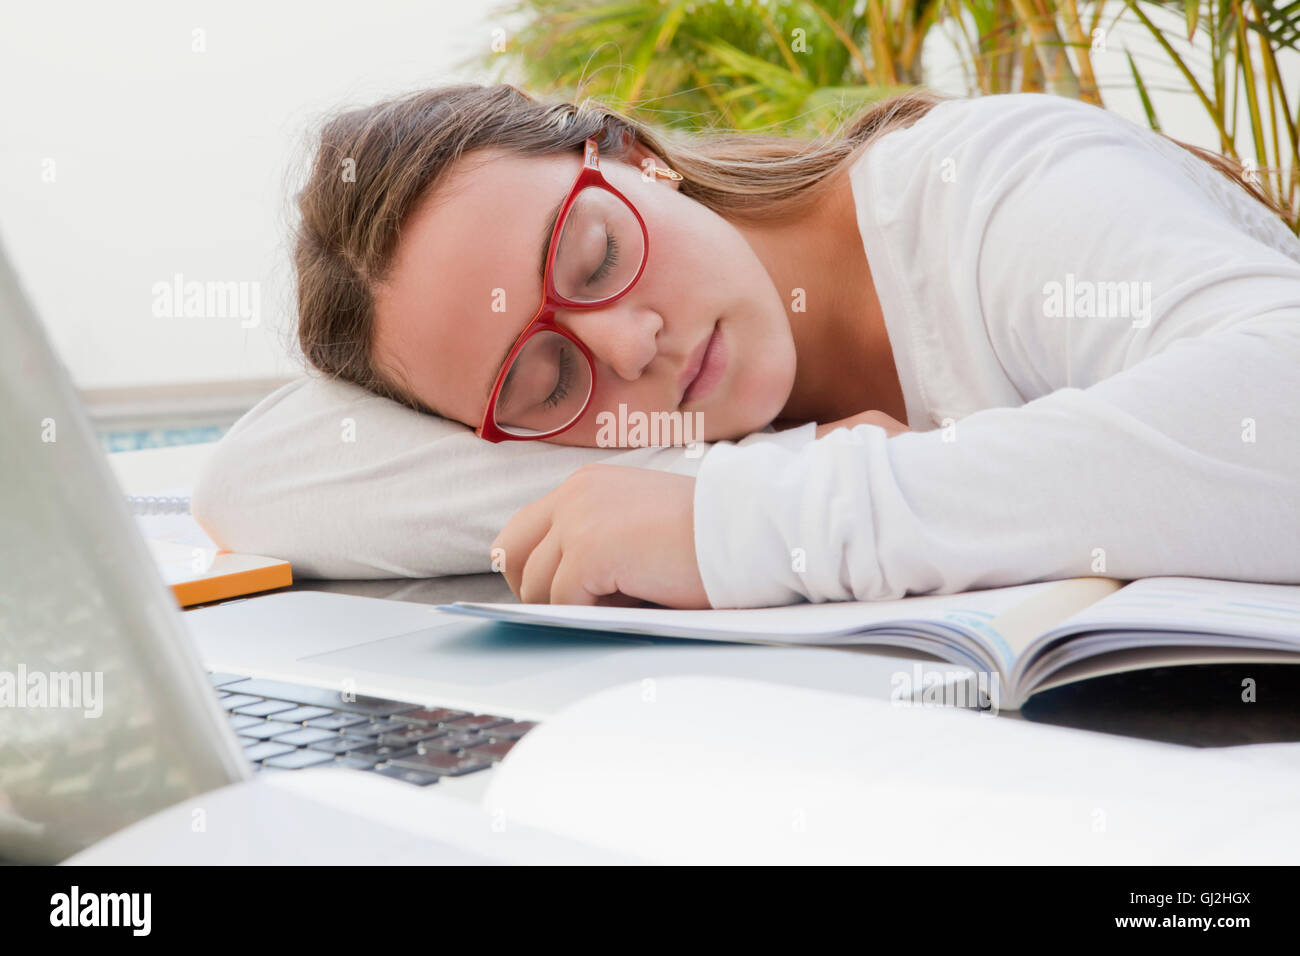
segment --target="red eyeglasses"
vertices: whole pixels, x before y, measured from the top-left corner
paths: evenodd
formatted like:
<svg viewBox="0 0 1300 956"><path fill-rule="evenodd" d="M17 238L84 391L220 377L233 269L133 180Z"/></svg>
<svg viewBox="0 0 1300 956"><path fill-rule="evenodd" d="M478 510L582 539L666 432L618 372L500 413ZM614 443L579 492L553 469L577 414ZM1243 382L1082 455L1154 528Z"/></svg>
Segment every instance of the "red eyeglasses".
<svg viewBox="0 0 1300 956"><path fill-rule="evenodd" d="M565 431L583 417L591 402L596 382L595 361L589 349L576 335L559 325L554 318L557 309L589 309L608 305L628 292L643 272L648 256L648 233L643 219L628 199L605 180L600 170L596 139L585 141L583 165L562 206L553 231L545 262L543 299L536 314L519 335L497 374L477 435L491 442L546 439Z"/></svg>

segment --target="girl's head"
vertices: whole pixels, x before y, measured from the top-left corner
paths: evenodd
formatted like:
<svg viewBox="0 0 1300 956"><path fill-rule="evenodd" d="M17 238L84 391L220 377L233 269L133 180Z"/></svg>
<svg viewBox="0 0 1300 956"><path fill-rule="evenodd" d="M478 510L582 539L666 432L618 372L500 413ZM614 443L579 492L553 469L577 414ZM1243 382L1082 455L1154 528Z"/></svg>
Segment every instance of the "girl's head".
<svg viewBox="0 0 1300 956"><path fill-rule="evenodd" d="M465 85L429 90L340 115L325 126L309 179L299 198L301 221L296 250L300 343L308 361L321 370L413 407L476 427L506 352L535 313L542 296L542 262L555 211L582 167L584 141L596 139L604 178L628 199L645 222L649 243L644 270L629 293L601 308L559 310L555 319L585 343L595 360L596 383L590 408L575 425L551 441L595 446L599 412L700 412L705 441L743 436L778 418L795 382L795 353L784 292L778 289L737 225L758 225L801 215L854 152L872 137L922 114L937 98L925 93L908 94L867 111L841 136L816 142L748 134L664 135L588 100L579 105L541 103L511 86ZM722 344L695 388L682 392L715 330ZM681 181L644 173L654 167L676 170ZM539 394L554 383L530 383Z"/></svg>

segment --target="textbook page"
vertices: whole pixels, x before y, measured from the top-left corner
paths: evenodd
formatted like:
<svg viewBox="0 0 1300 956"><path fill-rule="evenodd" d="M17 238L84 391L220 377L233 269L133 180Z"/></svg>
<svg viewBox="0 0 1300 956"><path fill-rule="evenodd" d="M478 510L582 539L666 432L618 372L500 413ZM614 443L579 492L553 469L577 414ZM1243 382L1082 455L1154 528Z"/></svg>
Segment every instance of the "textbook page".
<svg viewBox="0 0 1300 956"><path fill-rule="evenodd" d="M1074 681L1151 667L1255 662L1300 664L1300 586L1252 583L1190 577L1154 577L1139 580L1088 607L1043 635L1020 663L1012 677L1013 695L1005 706L1017 706L1021 698Z"/></svg>
<svg viewBox="0 0 1300 956"><path fill-rule="evenodd" d="M1238 760L1227 750L1180 747L941 707L910 706L759 681L681 676L632 682L589 695L532 730L497 769L482 805L507 827L516 821L612 851L670 864L1116 864L1290 864L1300 857L1300 820L1293 797L1300 789L1300 766Z"/></svg>
<svg viewBox="0 0 1300 956"><path fill-rule="evenodd" d="M1044 629L1118 588L1121 582L1105 578L1081 578L971 591L947 595L922 595L890 601L811 603L753 609L687 610L567 605L460 603L438 606L442 610L519 623L739 642L800 644L893 643L906 625L932 625L951 633L971 635L1008 673L1022 650ZM892 626L888 634L866 634L867 628Z"/></svg>
<svg viewBox="0 0 1300 956"><path fill-rule="evenodd" d="M1190 577L1164 576L1140 579L1076 614L1053 629L1053 633L1099 630L1151 630L1197 635L1223 635L1269 639L1300 648L1300 585L1269 584Z"/></svg>

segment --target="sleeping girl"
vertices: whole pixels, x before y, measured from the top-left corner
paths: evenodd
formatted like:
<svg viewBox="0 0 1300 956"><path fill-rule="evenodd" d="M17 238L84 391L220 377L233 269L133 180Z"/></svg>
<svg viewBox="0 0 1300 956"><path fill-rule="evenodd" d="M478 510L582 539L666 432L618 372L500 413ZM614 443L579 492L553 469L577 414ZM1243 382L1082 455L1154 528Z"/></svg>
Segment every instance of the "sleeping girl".
<svg viewBox="0 0 1300 956"><path fill-rule="evenodd" d="M1035 93L952 100L918 90L879 102L824 140L659 130L594 103L546 103L508 85L463 84L425 91L338 115L325 125L302 193L296 245L299 344L334 405L278 393L231 432L196 493L196 512L224 545L288 556L306 573L378 577L499 569L521 601L579 604L643 602L689 608L886 599L1082 576L1182 575L1300 583L1300 245L1279 208L1232 161L1170 140L1092 105ZM628 434L637 419L692 426L690 441ZM336 422L378 402L385 418L341 441Z"/></svg>

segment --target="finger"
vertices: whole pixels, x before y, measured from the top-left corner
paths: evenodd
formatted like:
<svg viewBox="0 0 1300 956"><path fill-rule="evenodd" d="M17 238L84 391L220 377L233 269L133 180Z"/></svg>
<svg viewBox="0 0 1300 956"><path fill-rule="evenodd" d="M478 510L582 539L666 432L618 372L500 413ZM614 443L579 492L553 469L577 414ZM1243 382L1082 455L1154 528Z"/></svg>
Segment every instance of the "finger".
<svg viewBox="0 0 1300 956"><path fill-rule="evenodd" d="M528 556L523 569L520 590L517 595L522 603L547 603L551 598L552 581L562 556L562 551L559 541L559 536L553 528L541 539Z"/></svg>
<svg viewBox="0 0 1300 956"><path fill-rule="evenodd" d="M507 523L492 544L494 559L498 557L493 566L499 566L513 593L518 597L520 593L524 569L533 550L550 529L553 512L553 502L548 495L519 509Z"/></svg>
<svg viewBox="0 0 1300 956"><path fill-rule="evenodd" d="M552 580L550 598L551 604L594 605L603 594L612 593L616 588L612 587L594 590L588 588L585 578L584 562L590 560L590 556L571 550L562 554Z"/></svg>

